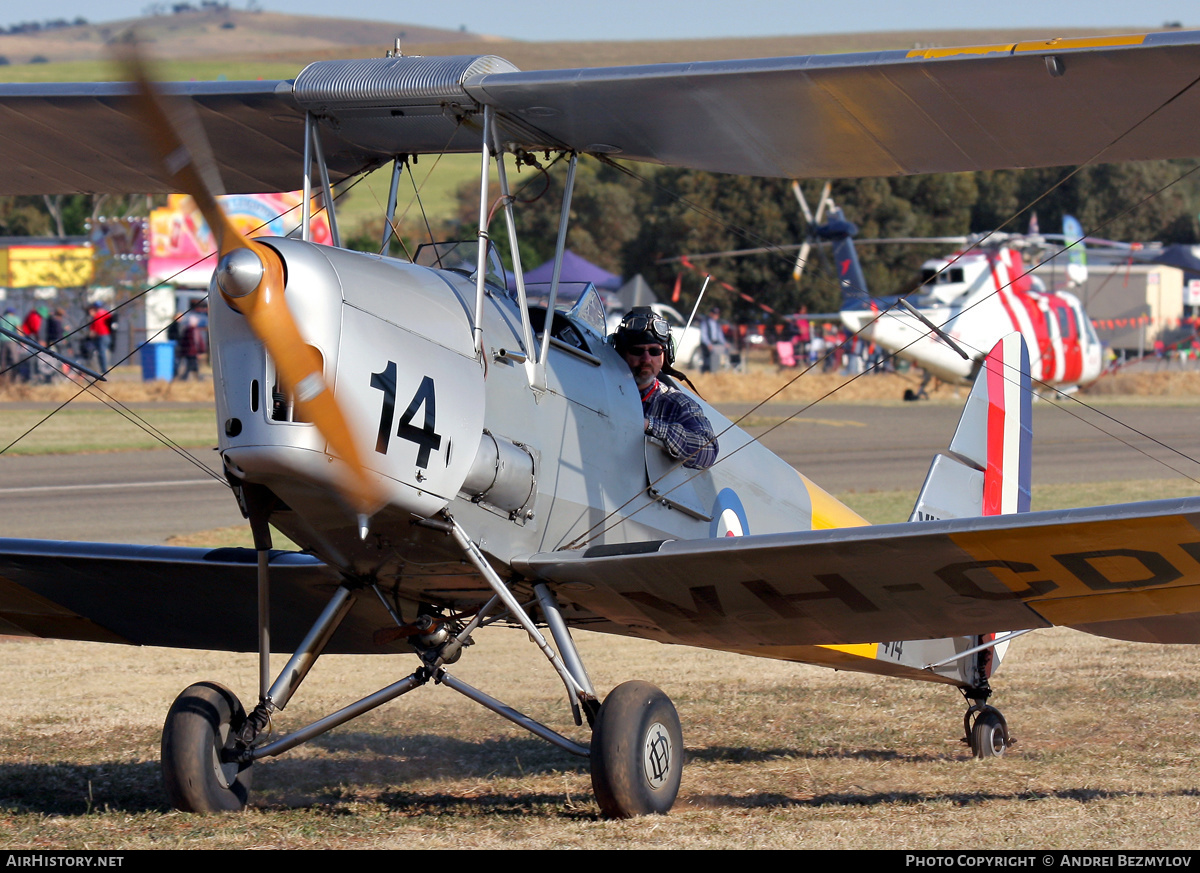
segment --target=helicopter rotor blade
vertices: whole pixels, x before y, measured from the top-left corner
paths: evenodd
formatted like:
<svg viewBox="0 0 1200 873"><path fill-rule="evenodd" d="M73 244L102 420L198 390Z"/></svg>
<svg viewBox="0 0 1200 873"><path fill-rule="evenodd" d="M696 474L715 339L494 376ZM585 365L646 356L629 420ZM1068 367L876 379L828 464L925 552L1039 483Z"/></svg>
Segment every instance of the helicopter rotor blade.
<svg viewBox="0 0 1200 873"><path fill-rule="evenodd" d="M831 182L826 181L822 190L815 215L810 209L804 196L798 181L793 180L792 188L806 222L806 239L801 245L793 269L792 277L794 282L799 282L807 265L809 256L811 252L811 239L816 227L820 225L827 207L830 202Z"/></svg>

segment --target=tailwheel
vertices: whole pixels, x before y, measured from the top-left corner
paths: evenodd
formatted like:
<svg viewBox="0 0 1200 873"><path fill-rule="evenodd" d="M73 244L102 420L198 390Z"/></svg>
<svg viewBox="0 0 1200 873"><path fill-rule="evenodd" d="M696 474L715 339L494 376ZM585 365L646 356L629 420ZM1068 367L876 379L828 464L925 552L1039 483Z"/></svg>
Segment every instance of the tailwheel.
<svg viewBox="0 0 1200 873"><path fill-rule="evenodd" d="M175 700L166 717L162 735L161 758L163 777L169 801L176 809L189 812L241 811L247 803L252 776L251 763L237 763L226 755L236 747L235 731L246 718L244 708L232 692L217 683L201 682L186 688Z"/></svg>
<svg viewBox="0 0 1200 873"><path fill-rule="evenodd" d="M976 717L969 731L969 743L974 757L981 759L993 757L1001 757L1011 744L1006 722L999 710L989 706L984 706Z"/></svg>
<svg viewBox="0 0 1200 873"><path fill-rule="evenodd" d="M632 680L617 686L604 701L595 722L590 752L592 784L597 801L604 816L612 818L627 818L649 814L666 814L677 797L681 779L684 752L680 723L676 710L666 694L652 684Z"/></svg>

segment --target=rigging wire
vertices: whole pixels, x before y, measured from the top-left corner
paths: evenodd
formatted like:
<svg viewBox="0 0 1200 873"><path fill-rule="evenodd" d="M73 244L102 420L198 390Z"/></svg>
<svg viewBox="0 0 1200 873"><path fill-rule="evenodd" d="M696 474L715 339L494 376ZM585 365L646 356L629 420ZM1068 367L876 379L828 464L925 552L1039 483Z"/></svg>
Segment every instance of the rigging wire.
<svg viewBox="0 0 1200 873"><path fill-rule="evenodd" d="M962 252L960 256L983 245L988 239L1031 209L1087 166L1097 161L1100 156L1151 118L1164 107L1178 98L1200 82L1200 75L1157 106L1085 161L1070 171L1032 201L1012 214L995 229L988 232ZM713 211L696 205L662 185L600 154L597 159L641 182L652 186L730 231L747 239L763 243L775 257L780 254L778 245L725 221ZM656 501L649 493L656 484L676 469L678 465L673 467L645 488L640 490L618 507L608 513L591 527L560 548L565 549L579 549L615 526L603 527L610 518L637 500L646 497L648 503L623 518L627 518ZM812 401L750 441L718 459L717 464L731 457L747 445L760 441L762 437L826 399L879 366L875 366L856 375ZM1072 396L1067 394L1040 380L1034 380L1044 387L1072 400L1086 408L1193 463L1200 462L1185 453L1166 444ZM832 355L832 350L805 368L749 410L740 416L718 435L714 436L714 440L738 425L756 411ZM1101 224L1093 232L1097 232L1160 194L1165 190L1200 169L1197 165ZM1078 419L1184 477L1200 484L1200 480L1177 469L1165 461L1154 456L1081 416L1070 413ZM1034 269L1079 243L1075 241L1067 245L1049 257L963 310L959 315L1006 289L1015 281L1026 276ZM927 332L901 349L888 355L888 361L930 334ZM892 304L878 314L868 325L892 311L897 304ZM939 274L949 268L949 264L927 279L918 288L936 279ZM865 325L852 335L856 338L866 329ZM674 488L679 487L697 476L698 472ZM1011 380L1009 374L1004 375L1005 380ZM590 534L602 527L594 536ZM948 319L941 327L954 319Z"/></svg>
<svg viewBox="0 0 1200 873"><path fill-rule="evenodd" d="M90 391L110 408L214 478L227 485L226 480L189 452L102 388L98 388L96 380L81 382L64 373L64 377L76 385L81 385L81 389L1 449L1 456L84 393ZM210 252L168 277L136 294L114 308L110 313L115 312L168 283L181 274L214 256ZM126 362L145 346L153 341L170 329L170 324L150 335L123 357L113 363L109 371ZM302 202L251 229L252 233L289 214L301 207ZM98 319L92 319L64 336L54 346L60 345L71 337L94 324ZM335 195L334 201L341 198L364 179L366 175L361 175ZM0 371L0 376L12 370L15 364ZM177 323L185 313L180 313L170 323ZM325 206L321 206L316 214L325 210ZM37 357L31 354L26 360ZM51 372L63 372L56 369Z"/></svg>

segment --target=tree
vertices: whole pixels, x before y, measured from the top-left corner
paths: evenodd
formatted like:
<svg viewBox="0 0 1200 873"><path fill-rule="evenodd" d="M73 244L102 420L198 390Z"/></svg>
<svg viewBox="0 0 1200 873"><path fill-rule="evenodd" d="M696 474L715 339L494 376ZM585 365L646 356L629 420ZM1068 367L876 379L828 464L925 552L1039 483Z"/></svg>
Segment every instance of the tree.
<svg viewBox="0 0 1200 873"><path fill-rule="evenodd" d="M38 198L30 197L10 196L0 198L0 235L9 236L45 236L50 234L52 225L49 217Z"/></svg>
<svg viewBox="0 0 1200 873"><path fill-rule="evenodd" d="M1035 210L1043 232L1057 230L1065 213L1078 217L1087 233L1126 241L1196 242L1200 235L1196 214L1200 198L1200 161L1190 160L1098 165L1083 167L841 180L833 185L833 199L859 228L860 239L884 237L960 236L992 230L1025 231ZM800 243L806 231L787 181L718 175L689 170L631 165L632 176L613 166L584 157L580 162L572 205L568 247L599 265L626 278L641 272L660 293L674 284L682 268L678 264L660 265L658 259L694 253ZM696 265L719 282L707 292L736 319L759 319L764 305L782 314L806 305L810 311L833 311L841 302L835 267L817 250L798 285L791 279L794 251L709 261ZM533 267L552 256L566 168L561 163L528 180L516 210L524 265ZM882 296L916 288L921 262L947 253L947 245L862 245L859 249L869 290ZM461 236L473 236L478 213L478 187L465 184L459 199L458 225ZM689 306L702 281L694 274L683 284L682 305ZM816 201L821 183L810 180L803 185L810 204ZM502 251L508 246L501 222L493 225L493 236Z"/></svg>
<svg viewBox="0 0 1200 873"><path fill-rule="evenodd" d="M642 273L654 288L671 288L681 268L679 264L660 265L655 262L667 257L796 241L800 231L795 216L786 211L791 200L790 183L785 180L730 176L668 168L654 173L654 186L641 213L640 231L626 249L626 274ZM722 306L726 316L739 320L759 319L763 312L757 303L787 312L795 308L795 290L790 278L792 258L784 254L761 257L740 257L704 264L703 270L711 270L718 283L706 292L706 300ZM681 302L689 309L702 283L697 275L695 281L684 282Z"/></svg>

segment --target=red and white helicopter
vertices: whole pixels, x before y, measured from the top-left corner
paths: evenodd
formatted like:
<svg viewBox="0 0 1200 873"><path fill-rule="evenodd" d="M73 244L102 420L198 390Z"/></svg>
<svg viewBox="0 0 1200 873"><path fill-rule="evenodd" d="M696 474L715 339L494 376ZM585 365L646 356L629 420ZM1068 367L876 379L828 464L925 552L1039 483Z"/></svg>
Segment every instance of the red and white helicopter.
<svg viewBox="0 0 1200 873"><path fill-rule="evenodd" d="M1082 257L1085 238L1076 220L1066 217L1073 232L1053 235L993 233L962 237L859 239L869 244L949 244L961 246L956 252L924 262L916 290L903 296L871 296L856 248L857 228L830 197L831 184L824 185L815 211L810 208L798 183L792 186L808 230L805 241L796 245L751 248L686 256L689 262L717 258L798 251L792 278L798 282L816 247L829 245L841 297L839 313L798 316L811 321L839 320L853 333L922 368L926 376L920 390L905 392L908 399L924 396L925 385L934 377L955 384L972 384L989 349L1010 331L1020 333L1030 348L1032 375L1039 388L1069 391L1098 379L1103 369L1103 348L1079 299L1067 289L1087 279ZM1024 259L1025 250L1041 258L1055 239L1065 247L1051 256L1071 255L1067 287L1048 290ZM681 262L685 258L667 258L660 263Z"/></svg>
<svg viewBox="0 0 1200 873"><path fill-rule="evenodd" d="M840 318L848 329L921 367L927 376L958 384L969 384L978 373L987 350L1006 333L1021 333L1030 349L1032 374L1040 388L1069 391L1097 380L1103 371L1103 348L1078 297L1064 289L1047 290L1022 257L1023 250L1034 245L1044 249L1046 239L996 233L952 241L964 247L945 257L930 259L922 265L919 288L904 298L877 299L869 297L848 223L838 216L823 229L823 236L833 242L833 256L843 294Z"/></svg>
<svg viewBox="0 0 1200 873"><path fill-rule="evenodd" d="M641 403L627 364L604 339L604 311L593 289L526 289L518 256L509 288L489 248L489 176L497 172L511 251L517 252L506 168L545 152L605 156L784 178L932 172L1193 155L1200 86L1200 34L1176 33L928 51L523 73L498 57L401 57L313 63L290 81L185 83L154 90L135 68L136 83L0 85L0 192L188 191L197 200L221 246L210 309L222 461L255 536L256 550L209 550L25 540L0 540L0 627L9 634L260 653L260 686L248 713L229 689L205 681L183 691L165 719L161 762L171 803L189 811L244 807L255 764L424 685L450 688L590 762L597 801L606 816L668 811L681 785L684 740L674 707L662 691L635 680L600 694L570 638L576 628L949 684L967 695L966 736L978 756L1002 753L1009 737L1003 717L988 704L990 676L1011 629L1065 625L1127 639L1194 643L1200 623L1200 499L1035 514L1029 509L1030 367L1019 335L998 342L979 373L948 451L935 458L909 524L873 527L705 405L719 438L719 461L704 472L680 466L643 434ZM329 200L333 182L391 160L396 181L412 155L449 151L480 154L480 235L467 246L434 245L411 263L293 239L244 239L221 214L213 193L289 190L316 177ZM591 726L590 742L571 739L465 683L452 672L479 626L496 622L523 628L564 685L577 724ZM415 654L415 669L380 691L281 737L273 729L323 652ZM268 523L304 546L304 553L272 552ZM573 172L569 174L556 246L560 263L568 230ZM269 652L294 652L273 680Z"/></svg>

